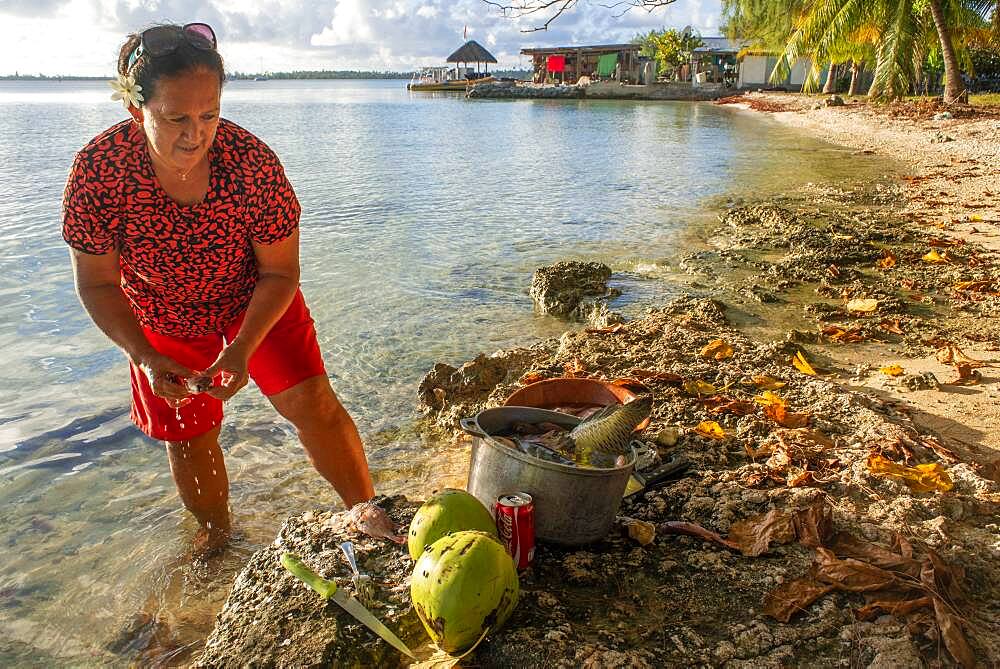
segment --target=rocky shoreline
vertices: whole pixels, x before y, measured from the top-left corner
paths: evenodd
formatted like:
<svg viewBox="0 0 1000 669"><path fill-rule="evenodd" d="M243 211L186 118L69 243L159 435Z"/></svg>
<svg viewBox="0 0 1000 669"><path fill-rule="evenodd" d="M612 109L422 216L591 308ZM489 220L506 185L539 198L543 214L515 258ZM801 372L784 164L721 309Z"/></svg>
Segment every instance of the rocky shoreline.
<svg viewBox="0 0 1000 669"><path fill-rule="evenodd" d="M577 551L541 546L534 567L522 575L522 600L504 631L488 637L467 662L485 667L829 666L949 666L1000 663L1000 532L996 523L1000 490L994 432L942 430L940 401L997 403L997 378L992 363L1000 336L1000 262L992 249L901 217L909 193L891 186L841 191L818 187L726 211L706 248L677 260L691 278L692 293L717 297L685 297L628 322L600 322L527 347L481 355L458 368L439 362L419 386L419 404L429 427L467 447L467 438L455 431L458 419L497 404L527 382L563 375L637 379L651 389L657 402L644 438L663 459L682 453L694 463L688 477L624 500L619 525L605 540ZM288 520L274 545L256 554L239 577L197 666L406 666L399 656L285 575L276 557L289 547L328 577L349 575L336 544L350 536L356 543L361 565L382 584L380 616L424 657L431 655L408 601L409 558L399 546L352 536L343 515L314 510ZM565 305L602 294L600 282L567 273L565 268L541 272L535 300L583 321L594 310ZM786 336L765 342L747 332L787 314ZM416 503L396 498L381 500L396 520L407 521ZM630 537L627 526L644 522L656 536L646 543ZM558 307L545 296L554 286L573 295ZM932 382L914 362L928 359L939 365Z"/></svg>
<svg viewBox="0 0 1000 669"><path fill-rule="evenodd" d="M478 84L469 89L466 97L484 99L603 99L706 101L715 100L732 93L732 89L726 89L718 85L705 85L701 87L694 87L686 83L658 83L646 85L628 85L613 81L587 83L576 85L548 84L535 84L523 82L503 81Z"/></svg>

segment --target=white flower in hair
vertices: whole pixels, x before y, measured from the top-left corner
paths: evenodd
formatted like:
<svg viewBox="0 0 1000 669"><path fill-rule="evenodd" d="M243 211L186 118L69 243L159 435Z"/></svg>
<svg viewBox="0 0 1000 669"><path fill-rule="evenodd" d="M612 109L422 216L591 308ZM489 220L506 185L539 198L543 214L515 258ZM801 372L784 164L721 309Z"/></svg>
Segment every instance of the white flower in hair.
<svg viewBox="0 0 1000 669"><path fill-rule="evenodd" d="M111 96L111 100L122 100L124 108L128 109L130 105L138 108L140 103L145 100L141 93L142 87L135 83L133 75L125 76L118 74L117 79L107 81L114 91Z"/></svg>

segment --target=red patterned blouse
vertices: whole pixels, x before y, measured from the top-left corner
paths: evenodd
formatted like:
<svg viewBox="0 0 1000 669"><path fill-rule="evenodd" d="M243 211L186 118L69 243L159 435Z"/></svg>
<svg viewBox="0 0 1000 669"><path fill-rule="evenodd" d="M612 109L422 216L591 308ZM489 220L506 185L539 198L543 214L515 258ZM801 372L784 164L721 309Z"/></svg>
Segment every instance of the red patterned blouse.
<svg viewBox="0 0 1000 669"><path fill-rule="evenodd" d="M121 287L141 325L168 336L190 337L219 332L247 308L258 276L252 243L269 244L283 240L293 233L299 223L300 205L277 157L262 141L238 125L222 119L209 152L211 171L209 186L203 202L190 206L177 205L164 191L155 176L141 127L129 120L113 126L86 145L76 156L63 197L63 238L72 247L88 254L120 253Z"/></svg>

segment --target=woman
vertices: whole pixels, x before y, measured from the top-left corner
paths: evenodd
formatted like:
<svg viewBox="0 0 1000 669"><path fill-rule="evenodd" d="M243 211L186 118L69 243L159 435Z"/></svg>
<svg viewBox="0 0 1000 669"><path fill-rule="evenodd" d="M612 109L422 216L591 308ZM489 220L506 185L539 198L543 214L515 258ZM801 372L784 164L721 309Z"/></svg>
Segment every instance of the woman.
<svg viewBox="0 0 1000 669"><path fill-rule="evenodd" d="M337 399L326 376L312 320L299 289L299 204L275 154L256 136L219 116L224 70L211 27L198 23L184 26L160 25L130 36L120 51L114 99L122 99L131 117L100 134L77 154L64 196L63 237L70 246L77 290L81 301L98 327L125 353L131 364L132 419L148 436L165 441L171 470L181 499L202 525L196 543L208 548L222 545L229 532L228 479L218 440L224 404L252 378L281 415L293 423L314 467L331 483L349 508L375 495L361 441L353 421Z"/></svg>

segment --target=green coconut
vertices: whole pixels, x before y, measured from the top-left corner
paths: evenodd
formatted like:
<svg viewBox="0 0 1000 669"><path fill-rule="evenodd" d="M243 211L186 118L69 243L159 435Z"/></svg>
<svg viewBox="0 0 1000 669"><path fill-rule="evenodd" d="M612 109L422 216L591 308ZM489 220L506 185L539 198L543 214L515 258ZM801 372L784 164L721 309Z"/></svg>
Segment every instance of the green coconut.
<svg viewBox="0 0 1000 669"><path fill-rule="evenodd" d="M420 508L412 519L408 534L408 550L412 560L418 560L425 548L449 533L467 530L476 530L488 533L497 539L496 527L491 514L476 497L463 490L449 488L428 499Z"/></svg>
<svg viewBox="0 0 1000 669"><path fill-rule="evenodd" d="M469 649L486 633L500 628L515 608L519 592L519 581L512 559L502 545L490 534L477 531L460 531L445 536L428 547L417 561L411 581L411 601L430 638L445 652L452 654Z"/></svg>

